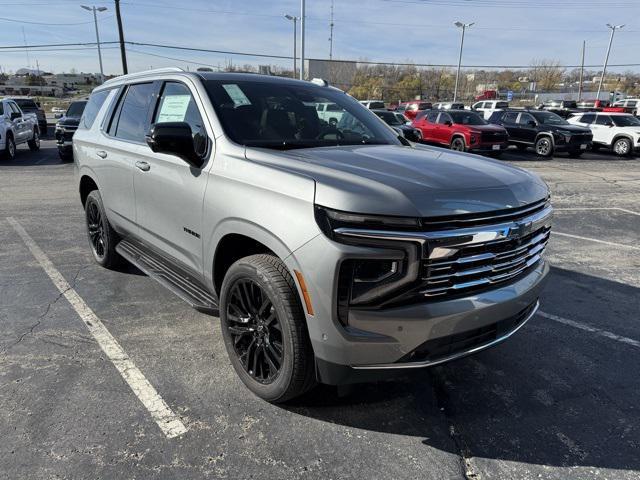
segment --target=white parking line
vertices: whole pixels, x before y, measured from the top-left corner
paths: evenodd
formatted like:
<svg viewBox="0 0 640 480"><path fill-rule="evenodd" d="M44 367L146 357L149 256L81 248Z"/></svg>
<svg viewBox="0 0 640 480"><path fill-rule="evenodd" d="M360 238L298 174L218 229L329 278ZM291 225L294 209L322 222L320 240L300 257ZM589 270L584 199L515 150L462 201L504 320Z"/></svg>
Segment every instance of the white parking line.
<svg viewBox="0 0 640 480"><path fill-rule="evenodd" d="M65 279L45 254L19 223L12 216L7 219L60 292L68 301L77 313L106 355L112 362L163 432L169 439L185 433L188 429L179 418L169 407L133 362L97 316Z"/></svg>
<svg viewBox="0 0 640 480"><path fill-rule="evenodd" d="M636 250L640 250L640 247L612 242L597 239L575 235L560 232L553 230L552 232L552 236L560 236L588 241L607 245L612 246L631 249Z"/></svg>
<svg viewBox="0 0 640 480"><path fill-rule="evenodd" d="M608 331L604 330L582 323L544 312L538 310L537 315L550 320L585 331L613 340L638 348L640 348L640 341L635 340L630 338L618 335Z"/></svg>
<svg viewBox="0 0 640 480"><path fill-rule="evenodd" d="M640 216L640 212L636 212L628 209L617 207L568 207L566 208L554 208L554 212L573 211L592 211L605 210L603 211L611 210L615 210L634 215Z"/></svg>

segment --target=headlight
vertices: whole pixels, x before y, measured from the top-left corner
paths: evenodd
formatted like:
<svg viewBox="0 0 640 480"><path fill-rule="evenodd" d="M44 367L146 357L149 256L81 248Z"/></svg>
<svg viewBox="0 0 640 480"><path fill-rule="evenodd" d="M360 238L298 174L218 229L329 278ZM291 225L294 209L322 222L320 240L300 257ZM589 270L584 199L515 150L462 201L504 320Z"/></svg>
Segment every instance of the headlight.
<svg viewBox="0 0 640 480"><path fill-rule="evenodd" d="M350 307L366 307L379 306L393 297L418 279L422 249L420 244L406 238L403 232L419 231L421 223L419 218L369 215L343 212L316 206L316 219L322 231L330 238L338 242L357 246L375 248L380 253L363 254L362 258L349 258L342 262L339 268L337 295L338 299L338 317L345 327L348 323L348 311Z"/></svg>

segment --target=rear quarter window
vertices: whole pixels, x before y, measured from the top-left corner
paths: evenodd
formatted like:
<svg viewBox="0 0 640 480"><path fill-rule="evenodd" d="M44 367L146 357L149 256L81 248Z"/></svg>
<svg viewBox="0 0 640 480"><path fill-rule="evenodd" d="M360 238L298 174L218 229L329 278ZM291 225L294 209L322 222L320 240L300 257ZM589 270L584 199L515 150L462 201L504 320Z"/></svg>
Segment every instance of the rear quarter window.
<svg viewBox="0 0 640 480"><path fill-rule="evenodd" d="M92 93L82 115L78 128L81 129L90 129L92 126L104 102L111 91L111 89L107 89Z"/></svg>

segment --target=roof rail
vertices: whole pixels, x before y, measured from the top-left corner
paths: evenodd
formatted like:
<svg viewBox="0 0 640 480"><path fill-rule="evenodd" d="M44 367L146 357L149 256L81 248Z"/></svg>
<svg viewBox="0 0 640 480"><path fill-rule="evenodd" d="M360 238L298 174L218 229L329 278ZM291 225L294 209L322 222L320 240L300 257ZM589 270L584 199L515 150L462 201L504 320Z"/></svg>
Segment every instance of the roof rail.
<svg viewBox="0 0 640 480"><path fill-rule="evenodd" d="M115 77L104 82L102 85L107 85L124 80L132 79L149 75L167 73L184 72L185 70L179 67L168 67L162 68L154 69L122 75Z"/></svg>

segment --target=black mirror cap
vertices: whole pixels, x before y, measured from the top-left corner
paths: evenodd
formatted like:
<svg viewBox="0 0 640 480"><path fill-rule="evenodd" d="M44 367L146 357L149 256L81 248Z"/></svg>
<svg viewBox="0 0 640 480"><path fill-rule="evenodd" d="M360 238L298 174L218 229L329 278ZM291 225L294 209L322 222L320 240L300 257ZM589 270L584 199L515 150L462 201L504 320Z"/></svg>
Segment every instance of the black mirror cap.
<svg viewBox="0 0 640 480"><path fill-rule="evenodd" d="M191 128L187 122L164 122L160 123L152 124L146 137L146 142L153 152L176 155L194 167L199 168L203 165L207 149L207 142L206 137L201 134L196 134L195 139L192 133Z"/></svg>
<svg viewBox="0 0 640 480"><path fill-rule="evenodd" d="M445 123L445 125L449 126L449 127L453 125L452 121L447 120Z"/></svg>

